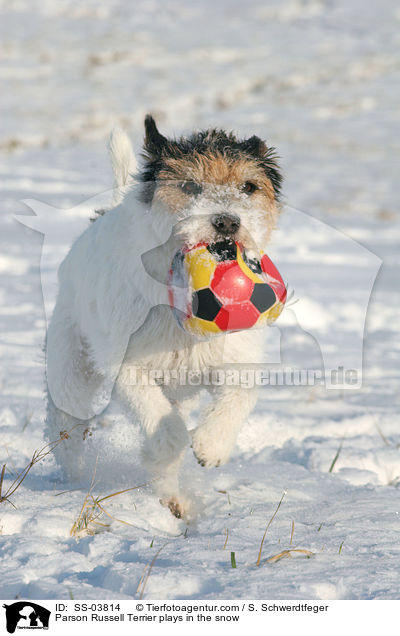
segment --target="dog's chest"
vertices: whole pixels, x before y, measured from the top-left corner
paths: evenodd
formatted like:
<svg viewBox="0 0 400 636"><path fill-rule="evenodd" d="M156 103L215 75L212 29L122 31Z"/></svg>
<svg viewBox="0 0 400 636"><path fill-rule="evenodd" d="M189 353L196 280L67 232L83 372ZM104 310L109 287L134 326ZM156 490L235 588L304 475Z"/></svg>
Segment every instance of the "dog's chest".
<svg viewBox="0 0 400 636"><path fill-rule="evenodd" d="M160 306L153 309L149 314L145 322L139 330L131 336L129 344L124 361L125 365L130 364L147 368L164 370L181 369L205 369L222 365L226 356L226 336L215 337L205 341L197 340L192 336L184 332L178 325L169 307Z"/></svg>

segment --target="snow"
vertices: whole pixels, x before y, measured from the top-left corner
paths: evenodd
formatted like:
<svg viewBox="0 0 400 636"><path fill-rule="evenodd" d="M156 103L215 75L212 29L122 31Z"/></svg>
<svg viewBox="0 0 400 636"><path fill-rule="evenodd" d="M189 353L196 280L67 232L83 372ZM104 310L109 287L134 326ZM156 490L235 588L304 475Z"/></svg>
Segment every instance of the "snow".
<svg viewBox="0 0 400 636"><path fill-rule="evenodd" d="M104 501L106 528L78 540L69 534L90 487L96 454L107 442L109 451L98 462L93 494L100 497L147 481L136 460L140 436L114 404L99 425L88 468L87 483L77 490L63 482L52 454L34 466L9 502L0 502L0 598L136 599L142 572L160 549L143 592L145 599L224 599L228 598L311 599L398 599L400 594L399 516L400 452L398 373L399 345L398 247L400 235L397 188L399 139L398 80L399 11L395 0L372 3L312 0L253 0L245 5L234 0L195 5L176 0L153 0L136 8L126 0L71 2L2 2L1 38L3 111L0 138L1 237L0 274L0 462L7 465L3 492L44 444L44 342L46 322L43 300L54 299L56 265L90 215L88 201L113 187L106 151L107 136L116 122L127 129L139 149L144 112L153 111L163 132L179 134L194 127L221 126L244 134L261 134L278 148L285 174L286 210L271 247L271 256L299 300L279 318L283 366L318 369L325 350L348 366L359 359L366 308L362 388L329 390L319 386L264 386L256 409L241 432L233 458L226 466L205 471L188 452L184 468L185 480L203 508L197 523L188 527L159 505L150 484ZM70 210L68 232L54 220L46 237L16 221L15 215L32 215L25 199L46 204L49 213ZM298 554L272 563L266 559L292 547L313 551L312 559ZM261 539L284 491L286 496L266 535L260 567L256 566ZM235 552L237 568L231 568L230 551Z"/></svg>

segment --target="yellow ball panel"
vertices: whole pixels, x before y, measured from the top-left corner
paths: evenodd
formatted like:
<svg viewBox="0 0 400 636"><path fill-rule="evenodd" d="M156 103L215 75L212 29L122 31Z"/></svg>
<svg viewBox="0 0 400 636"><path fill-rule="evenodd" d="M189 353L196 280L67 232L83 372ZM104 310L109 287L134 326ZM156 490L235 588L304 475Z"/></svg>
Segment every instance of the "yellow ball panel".
<svg viewBox="0 0 400 636"><path fill-rule="evenodd" d="M257 322L257 325L269 324L275 321L279 317L282 312L284 305L278 300L272 307L262 314L260 316Z"/></svg>
<svg viewBox="0 0 400 636"><path fill-rule="evenodd" d="M189 252L185 256L185 261L187 272L190 278L191 288L195 291L209 286L217 264L213 257L204 245Z"/></svg>
<svg viewBox="0 0 400 636"><path fill-rule="evenodd" d="M241 269L246 275L249 279L256 283L260 283L265 282L262 276L259 275L252 271L248 266L243 259L240 249L238 249L237 252L237 261Z"/></svg>
<svg viewBox="0 0 400 636"><path fill-rule="evenodd" d="M209 333L221 333L221 331L217 324L211 321L207 321L194 316L184 321L183 325L184 329L193 334L201 335L205 335Z"/></svg>
<svg viewBox="0 0 400 636"><path fill-rule="evenodd" d="M275 321L280 315L281 314L284 307L284 306L279 300L276 304L267 311L268 316L271 321Z"/></svg>

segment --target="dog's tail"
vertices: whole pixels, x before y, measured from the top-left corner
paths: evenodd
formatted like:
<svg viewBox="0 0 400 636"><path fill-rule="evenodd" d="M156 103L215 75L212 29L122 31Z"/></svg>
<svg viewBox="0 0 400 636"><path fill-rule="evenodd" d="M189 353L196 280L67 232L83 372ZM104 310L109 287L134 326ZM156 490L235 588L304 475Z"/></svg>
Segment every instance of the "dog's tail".
<svg viewBox="0 0 400 636"><path fill-rule="evenodd" d="M135 176L138 170L137 162L133 150L131 142L128 136L120 127L116 126L111 133L108 146L109 152L114 174L115 182L114 204L120 202L125 193L135 181Z"/></svg>
<svg viewBox="0 0 400 636"><path fill-rule="evenodd" d="M138 166L129 137L119 126L115 126L111 132L108 144L108 148L113 170L115 183L112 197L109 206L105 208L94 210L94 216L89 220L95 221L121 202L125 195L136 181L136 175L138 171Z"/></svg>

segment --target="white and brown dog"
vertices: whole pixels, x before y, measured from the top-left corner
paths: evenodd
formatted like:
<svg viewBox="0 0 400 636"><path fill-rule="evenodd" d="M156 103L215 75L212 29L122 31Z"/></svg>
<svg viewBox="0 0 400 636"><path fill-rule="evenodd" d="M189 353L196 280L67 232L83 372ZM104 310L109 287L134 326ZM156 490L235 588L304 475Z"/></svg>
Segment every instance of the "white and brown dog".
<svg viewBox="0 0 400 636"><path fill-rule="evenodd" d="M82 477L85 465L83 432L105 407L113 390L128 405L129 417L139 422L146 436L142 452L145 465L157 485L158 495L177 517L191 518L190 503L181 493L177 475L186 449L190 443L200 464L207 467L217 466L228 461L240 428L255 404L255 391L236 386L207 386L213 398L200 414L198 426L188 433L182 404L203 386L183 385L178 381L162 384L127 380L132 369L178 371L183 368L201 373L228 365L256 363L262 335L259 330L240 331L203 341L180 329L169 306L165 280L158 272L168 272L176 247L214 242L229 237L241 242L250 253L256 247L264 251L279 214L278 203L281 179L274 151L256 136L241 140L221 130L206 130L181 139L169 139L160 134L152 117L147 115L145 122L144 160L142 169L137 172L129 140L121 131L111 138L111 153L120 199L112 209L100 214L74 244L59 270L59 294L47 336L48 436L52 439L62 430L73 430L59 447L62 463L70 470L70 477ZM144 259L143 254L152 254L158 247L157 258ZM151 261L158 262L152 273Z"/></svg>

